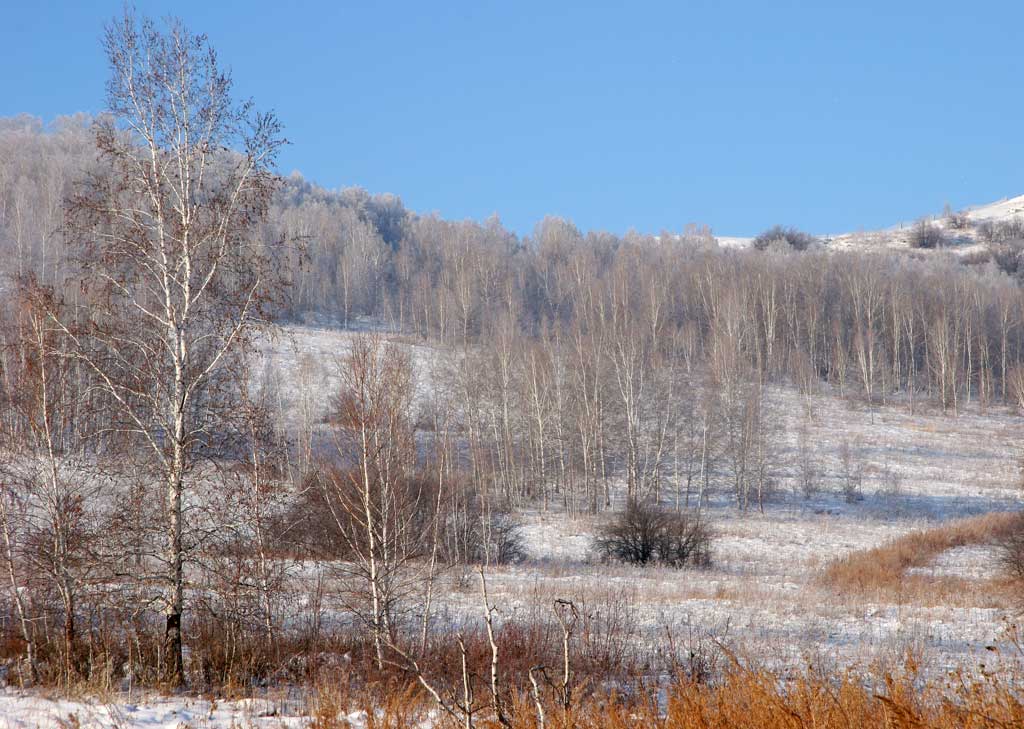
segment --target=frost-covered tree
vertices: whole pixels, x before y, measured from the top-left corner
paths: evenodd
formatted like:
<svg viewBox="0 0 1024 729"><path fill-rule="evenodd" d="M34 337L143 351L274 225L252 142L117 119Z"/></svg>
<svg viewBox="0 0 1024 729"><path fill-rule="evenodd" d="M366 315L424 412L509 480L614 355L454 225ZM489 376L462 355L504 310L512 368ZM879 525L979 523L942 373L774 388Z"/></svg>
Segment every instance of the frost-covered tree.
<svg viewBox="0 0 1024 729"><path fill-rule="evenodd" d="M164 27L128 13L107 27L103 44L112 70L107 86L108 112L94 125L100 164L80 185L69 205L68 226L79 251L82 285L88 296L87 326L65 327L77 357L112 405L110 428L129 434L146 451L148 465L164 484L163 612L165 617L166 680L183 684L182 623L185 599L189 489L202 487L195 468L216 452L220 421L230 415L230 388L220 374L245 352L265 320L276 271L264 245L256 245L255 232L265 216L277 183L272 167L282 141L280 124L272 114L257 113L250 102L239 103L232 97L232 82L205 36L193 34L175 19Z"/></svg>

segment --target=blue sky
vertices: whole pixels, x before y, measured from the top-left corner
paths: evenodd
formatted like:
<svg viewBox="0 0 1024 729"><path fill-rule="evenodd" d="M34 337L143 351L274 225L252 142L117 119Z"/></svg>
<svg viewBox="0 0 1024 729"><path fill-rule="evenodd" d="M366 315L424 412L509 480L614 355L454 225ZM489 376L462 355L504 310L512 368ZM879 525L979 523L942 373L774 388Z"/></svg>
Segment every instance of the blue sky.
<svg viewBox="0 0 1024 729"><path fill-rule="evenodd" d="M459 219L497 215L521 234L547 213L568 217L583 229L656 232L702 221L723 235L749 235L778 222L821 233L878 227L940 210L1024 193L1024 45L1024 2L902 0L845 2L740 1L597 4L538 2L365 3L189 1L136 4L140 14L181 16L192 30L205 32L234 73L238 92L279 113L292 144L281 158L281 172L296 170L328 188L359 185L375 192L395 192L413 209ZM13 2L4 9L0 40L3 68L0 116L24 112L50 119L61 113L101 110L107 68L99 46L102 24L120 11L122 2Z"/></svg>

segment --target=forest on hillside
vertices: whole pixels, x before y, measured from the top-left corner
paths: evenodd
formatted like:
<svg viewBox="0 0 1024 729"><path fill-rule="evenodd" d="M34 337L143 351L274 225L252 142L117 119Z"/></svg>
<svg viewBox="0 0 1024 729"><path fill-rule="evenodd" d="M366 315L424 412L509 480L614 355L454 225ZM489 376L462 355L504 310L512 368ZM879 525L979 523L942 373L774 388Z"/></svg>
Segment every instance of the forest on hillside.
<svg viewBox="0 0 1024 729"><path fill-rule="evenodd" d="M970 405L1024 407L1024 300L1016 273L1018 227L1013 220L987 228L988 253L966 259L942 251L874 252L832 251L818 240L777 227L762 244L743 249L721 247L706 226L657 235L582 233L566 220L548 217L522 240L495 220L454 222L408 212L397 197L352 189L330 193L294 175L277 179L263 215L254 224L249 251L275 269L274 286L264 286L266 321L330 323L343 328L366 320L451 353L449 366L430 373L433 384L458 406L450 419L469 447L466 459L474 482L491 482L508 505L556 494L568 508L595 511L610 505L609 483L621 474L631 494L699 503L713 482L726 482L743 510L778 485L780 432L797 428L765 404L766 387L798 388L809 407L822 390L872 406L897 403L911 411L936 408L953 416ZM53 303L72 316L91 316L80 244L69 233L65 202L90 171L101 165L94 139L97 120L74 116L45 127L36 119L6 119L0 129L0 244L5 247L7 306L18 306L15 282L28 279L52 292ZM110 408L97 403L76 415L84 429L99 430ZM310 453L310 424L300 436ZM89 387L90 399L105 396Z"/></svg>
<svg viewBox="0 0 1024 729"><path fill-rule="evenodd" d="M551 351L551 340L591 339L599 349L619 327L640 339L636 348L687 361L689 370L735 350L736 364L768 381L817 379L872 402L903 394L924 398L951 412L962 402L1018 401L1022 322L1017 274L1023 232L1017 219L986 225L984 252L965 257L934 251L829 252L827 244L781 226L766 232L764 244L742 249L720 247L707 226L692 225L683 231L619 236L599 231L582 233L568 220L550 216L538 222L532 234L521 239L494 218L484 221L450 221L411 212L392 194L372 195L358 188L329 192L295 174L281 179L255 235L284 273L273 313L276 321L321 321L344 327L366 316L385 323L391 330L457 346L490 348L500 336L521 336ZM67 240L65 200L97 161L93 119L80 114L47 124L28 116L0 119L0 240L7 286L28 273L70 301L80 295L74 241Z"/></svg>

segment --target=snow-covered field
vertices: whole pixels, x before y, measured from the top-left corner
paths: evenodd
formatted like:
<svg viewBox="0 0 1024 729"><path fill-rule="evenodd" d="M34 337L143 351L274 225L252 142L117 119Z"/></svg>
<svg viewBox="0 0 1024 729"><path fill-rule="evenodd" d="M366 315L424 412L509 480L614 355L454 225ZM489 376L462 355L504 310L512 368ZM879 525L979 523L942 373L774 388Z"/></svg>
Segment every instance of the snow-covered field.
<svg viewBox="0 0 1024 729"><path fill-rule="evenodd" d="M524 564L492 569L488 575L491 602L498 606L499 621L545 614L553 599L568 598L599 619L618 620L635 643L658 651L672 635L677 641L717 639L750 662L771 667L839 667L895 664L912 654L924 670L938 675L950 669L1017 660L1006 631L1015 614L1005 596L990 588L997 574L995 554L989 545L970 545L946 551L928 565L909 571L917 584L957 579L957 591L918 589L908 594L841 595L819 580L826 563L849 552L876 546L908 532L970 515L1018 509L1022 498L1019 467L1024 419L1007 408L969 409L955 418L920 407L911 415L906 403L869 409L826 393L816 396L808 416L803 398L790 389L771 392L777 411L789 413L781 462L790 463L796 450L796 427L806 428L822 473L819 492L807 498L792 487L792 466L784 466L778 490L762 512L739 513L726 491L715 492L708 513L716 532L711 569L699 571L605 565L592 558L591 542L603 516L570 518L562 512L533 509L519 515L530 559ZM214 703L196 699L150 697L130 703L122 696L112 703L54 700L8 692L0 696L0 729L35 727L137 727L158 728L295 727L309 722L298 715L307 707L264 701ZM288 374L279 379L283 399L297 405L310 390L312 418L319 418L336 381L331 374L333 361L348 348L352 335L328 328L289 326L270 348L272 368ZM471 625L479 623L481 608L475 581L453 569L438 592L438 619ZM864 469L863 499L847 504L839 487L840 448L845 444ZM412 345L423 397L430 391L427 375L437 353L426 346Z"/></svg>
<svg viewBox="0 0 1024 729"><path fill-rule="evenodd" d="M298 714L287 702L248 699L223 703L197 698L149 696L133 701L117 698L108 702L94 699L55 699L8 690L0 696L0 729L286 729L309 726L309 718ZM359 716L352 716L354 726L360 726Z"/></svg>
<svg viewBox="0 0 1024 729"><path fill-rule="evenodd" d="M683 630L696 625L722 637L742 654L777 666L801 659L846 664L901 659L909 649L936 670L975 663L989 646L1003 644L1008 610L986 587L997 574L993 551L985 546L965 547L940 556L934 565L914 572L915 576L961 577L968 588L927 604L881 596L853 598L836 594L817 580L827 562L850 552L870 548L909 531L976 514L1019 509L1022 496L1019 466L1024 420L1009 408L969 409L955 418L918 403L912 415L907 403L871 408L826 393L816 396L808 415L805 399L791 390L777 389L770 394L777 412L787 413L779 490L761 512L739 513L727 492L716 492L708 512L717 533L712 568L701 572L630 568L596 563L590 545L602 517L587 516L571 519L557 509L547 513L534 509L519 515L530 558L526 564L495 569L490 577L492 597L504 618L541 613L556 596L601 608L625 608L643 640L657 646L666 629ZM294 355L275 355L284 366L321 366L346 348L350 335L333 330L292 327L287 333ZM807 429L821 473L820 492L809 498L794 491L792 477L798 427ZM473 622L480 610L473 582L452 574L439 608L447 619ZM845 444L864 473L863 499L850 504L842 497L839 477L841 448ZM412 347L423 390L435 352L425 345Z"/></svg>
<svg viewBox="0 0 1024 729"><path fill-rule="evenodd" d="M897 596L844 597L817 580L827 562L852 551L871 548L912 530L932 527L949 520L986 512L1020 509L1022 495L1017 460L1024 428L1020 417L1008 411L970 412L955 418L934 414L908 414L905 406L867 411L835 398L819 397L809 428L816 456L827 475L838 472L840 443L847 442L864 465L864 499L849 505L842 496L835 475L822 477L820 493L808 499L783 487L763 513L740 514L725 494L718 494L709 512L717 532L712 569L701 572L613 567L591 563L588 546L595 524L574 522L556 514L529 513L525 524L534 565L506 569L495 582L514 605L533 592L596 601L602 594L631 602L654 642L662 625L698 625L726 630L725 640L738 652L777 667L804 659L819 664L856 664L902 659L908 649L914 651L926 667L939 671L992 659L992 645L1006 647L1006 630L1012 613L988 587L998 570L993 548L981 544L950 550L916 575L961 578L964 588L951 596L941 592L941 601ZM900 475L898 492L891 490L891 473ZM775 392L776 399L797 399L793 393Z"/></svg>
<svg viewBox="0 0 1024 729"><path fill-rule="evenodd" d="M832 557L878 544L922 524L917 520L890 519L853 512L819 513L787 506L769 509L765 515L738 516L728 506L711 509L719 536L715 543L713 568L703 571L678 571L655 568L638 569L597 564L548 561L540 564L501 569L489 577L492 599L512 615L517 611L530 613L557 596L593 606L625 607L644 641L656 647L668 626L677 636L698 625L753 662L778 669L807 662L817 665L866 665L878 661L898 663L910 649L921 659L925 668L939 672L958 666L971 666L988 653L987 646L1005 644L1006 610L985 591L985 583L994 573L993 561L984 559L984 548L963 548L938 559L930 574L960 576L976 587L943 604L891 601L883 596L843 597L815 581L823 565ZM534 557L551 552L547 544L567 542L561 553L584 555L589 538L561 519L531 514L527 529ZM470 592L464 607L471 615L480 601Z"/></svg>

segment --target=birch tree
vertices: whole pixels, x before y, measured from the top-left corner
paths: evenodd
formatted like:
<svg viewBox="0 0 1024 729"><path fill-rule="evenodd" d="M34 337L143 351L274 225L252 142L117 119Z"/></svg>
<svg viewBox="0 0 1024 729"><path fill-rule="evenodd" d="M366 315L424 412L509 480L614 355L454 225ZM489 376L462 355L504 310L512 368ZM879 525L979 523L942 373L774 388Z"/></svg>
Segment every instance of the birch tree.
<svg viewBox="0 0 1024 729"><path fill-rule="evenodd" d="M353 585L348 592L351 599L347 606L371 631L379 670L384 668L384 649L395 637L395 616L399 601L414 590L415 581L406 573L411 560L422 555L432 533L430 514L434 499L421 480L414 478L416 448L411 415L414 388L411 358L407 352L376 337L359 337L353 341L351 351L340 361L339 374L343 385L335 404L332 429L337 458L325 468L321 486L342 547L349 559L339 568Z"/></svg>
<svg viewBox="0 0 1024 729"><path fill-rule="evenodd" d="M186 598L187 496L203 482L193 476L202 461L214 455L218 420L231 411L224 401L223 371L249 348L269 309L268 292L275 290L269 248L253 234L266 214L277 180L271 170L282 143L281 126L273 114L256 113L251 102L238 103L232 99L232 81L205 36L193 34L175 19L162 27L128 13L105 28L104 47L112 71L107 86L108 115L96 122L95 138L101 164L81 183L69 203L68 228L79 247L82 284L91 305L83 331L66 329L78 357L113 405L112 428L134 438L146 449L153 474L164 484L165 547L163 556L166 680L173 685L183 684L182 621Z"/></svg>

